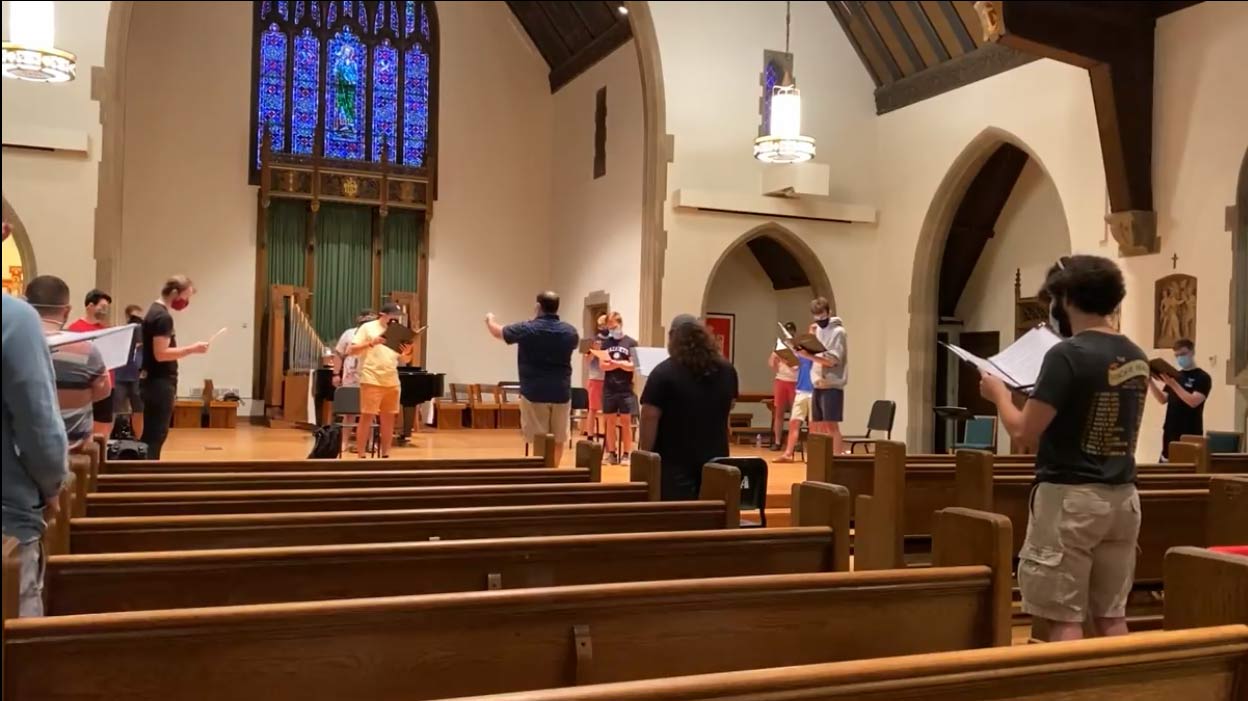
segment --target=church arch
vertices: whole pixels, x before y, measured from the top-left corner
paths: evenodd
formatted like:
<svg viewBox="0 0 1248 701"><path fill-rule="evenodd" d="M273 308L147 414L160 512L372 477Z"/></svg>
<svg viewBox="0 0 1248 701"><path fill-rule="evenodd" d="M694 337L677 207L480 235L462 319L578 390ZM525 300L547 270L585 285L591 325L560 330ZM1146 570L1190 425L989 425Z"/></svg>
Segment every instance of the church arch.
<svg viewBox="0 0 1248 701"><path fill-rule="evenodd" d="M910 320L907 347L907 444L918 450L931 450L936 424L934 415L937 360L936 343L939 318L937 304L944 251L955 216L976 177L1000 146L1008 144L1021 150L1034 160L1047 177L1051 178L1045 164L1030 147L1014 134L996 127L987 127L973 138L951 164L932 197L915 248L908 309ZM1067 217L1063 211L1060 217L1064 223Z"/></svg>
<svg viewBox="0 0 1248 701"><path fill-rule="evenodd" d="M23 281L29 281L38 275L35 256L28 231L20 218L5 196L2 203L3 221L9 224L11 228L10 238L16 247L20 259Z"/></svg>
<svg viewBox="0 0 1248 701"><path fill-rule="evenodd" d="M830 280L816 254L797 234L775 222L767 222L745 232L725 248L711 268L706 281L700 309L701 314L705 315L713 286L725 261L738 249L756 239L766 238L776 242L792 259L801 269L808 281L814 295L826 297L830 302L833 313L836 313L836 301Z"/></svg>

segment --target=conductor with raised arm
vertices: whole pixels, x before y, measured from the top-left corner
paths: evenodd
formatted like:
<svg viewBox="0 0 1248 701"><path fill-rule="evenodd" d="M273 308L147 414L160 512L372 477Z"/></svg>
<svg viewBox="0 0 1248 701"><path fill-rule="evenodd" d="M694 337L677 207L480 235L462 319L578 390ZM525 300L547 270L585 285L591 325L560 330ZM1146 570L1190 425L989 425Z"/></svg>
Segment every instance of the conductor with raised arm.
<svg viewBox="0 0 1248 701"><path fill-rule="evenodd" d="M487 314L485 321L488 333L510 345L518 345L517 361L520 386L522 431L527 442L535 444L540 436L550 433L555 437L555 465L561 464L564 447L568 439L570 410L572 361L579 342L579 335L573 326L559 319L560 298L554 291L544 291L536 297L535 319L502 326L496 320L494 314Z"/></svg>

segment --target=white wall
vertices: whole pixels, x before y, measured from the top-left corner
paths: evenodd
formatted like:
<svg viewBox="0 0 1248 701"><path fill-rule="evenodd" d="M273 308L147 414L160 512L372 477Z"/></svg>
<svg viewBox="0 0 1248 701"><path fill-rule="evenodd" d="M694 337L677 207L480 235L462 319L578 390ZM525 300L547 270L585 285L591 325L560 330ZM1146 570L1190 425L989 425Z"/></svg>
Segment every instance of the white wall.
<svg viewBox="0 0 1248 701"><path fill-rule="evenodd" d="M256 188L247 184L251 59L251 4L246 2L196 3L137 3L131 27L127 67L125 190L119 302L149 302L167 275L178 272L192 276L200 293L187 312L179 316L179 336L183 343L204 338L225 324L231 329L207 356L182 362L182 393L211 377L217 387L240 387L245 397L251 388L255 270ZM551 102L544 63L531 49L504 4L478 2L439 3L441 61L438 146L439 189L431 231L427 365L457 381L495 381L515 377L514 352L487 337L480 320L488 310L505 319L530 317L536 292L549 286L549 210Z"/></svg>
<svg viewBox="0 0 1248 701"><path fill-rule="evenodd" d="M176 316L178 339L182 345L208 338L223 325L230 330L215 343L209 355L192 357L180 362L180 393L184 395L210 377L217 388L239 388L243 397L250 396L252 374L257 201L255 188L247 183L251 58L251 3L239 2L168 2L136 3L132 16L125 69L126 97L122 224L118 284L113 293L119 308L132 302L146 306L156 298L166 277L179 273L190 276L199 290L189 309Z"/></svg>
<svg viewBox="0 0 1248 701"><path fill-rule="evenodd" d="M504 322L532 318L536 294L553 285L550 260L551 129L553 110L546 67L503 2L438 2L442 66L439 78L438 188L431 233L427 366L457 382L493 382L516 378L515 351L487 336L481 320L491 310Z"/></svg>
<svg viewBox="0 0 1248 701"><path fill-rule="evenodd" d="M956 317L963 321L963 332L998 331L1002 349L1014 340L1014 292L1015 272L1021 270L1022 296L1032 296L1039 288L1048 269L1058 257L1070 254L1070 239L1061 203L1055 185L1034 160L1029 160L1023 169L996 223L994 236L987 243L957 305ZM1008 454L1010 446L1009 432L998 426L998 448Z"/></svg>
<svg viewBox="0 0 1248 701"><path fill-rule="evenodd" d="M1161 20L1158 27L1153 169L1162 254L1120 260L1129 290L1123 306L1122 330L1143 346L1151 345L1153 281L1171 272L1168 257L1177 251L1181 270L1199 276L1198 342L1201 359L1217 382L1206 412L1206 426L1213 429L1231 423L1231 392L1224 382L1228 335L1230 247L1224 228L1224 208L1232 202L1237 171L1248 137L1240 122L1248 107L1248 84L1240 67L1248 61L1248 7L1241 3L1202 3ZM965 148L990 128L1009 136L1030 152L1054 181L1063 209L1074 252L1117 257L1117 247L1103 223L1106 206L1104 174L1088 77L1084 70L1044 59L879 117L878 149L881 201L880 242L890 253L879 257L880 280L911 280L917 265L939 265L939 253L919 237L940 185ZM907 339L912 305L924 305L923 291L885 282L878 286L877 315L889 321L882 325L886 392L899 401L898 430L905 436L910 358ZM1152 457L1160 451L1161 407L1149 406L1137 456Z"/></svg>
<svg viewBox="0 0 1248 701"><path fill-rule="evenodd" d="M55 3L56 47L75 53L78 59L76 80L58 85L39 84L7 79L0 81L0 103L5 142L16 132L30 134L32 129L58 137L68 135L87 137L89 153L72 155L4 148L0 169L4 194L29 234L39 274L54 274L67 281L76 307L72 314L80 313L81 298L94 285L95 273L93 234L101 135L98 104L91 100L91 67L103 65L109 8L108 2L59 2ZM4 39L8 39L9 2L3 2Z"/></svg>
<svg viewBox="0 0 1248 701"><path fill-rule="evenodd" d="M657 2L650 4L660 48L666 105L666 130L674 137L674 158L668 170L668 192L684 188L758 195L761 165L752 159L751 149L758 127L764 49L784 50L784 4L753 2L723 3ZM871 81L826 3L803 0L793 3L791 48L795 56L795 73L803 98L803 132L817 139L820 154L814 159L831 167L830 196L843 203L877 205L876 124ZM880 345L880 327L874 296L878 230L873 226L779 218L778 222L808 246L830 277L839 314L844 318L855 348L865 349L856 354L847 395L846 421L853 425L864 425L871 402L882 394L882 354L865 351ZM771 221L764 217L672 209L669 204L665 222L668 235L661 321L665 324L674 314L702 310L707 281L718 259L746 233Z"/></svg>
<svg viewBox="0 0 1248 701"><path fill-rule="evenodd" d="M551 284L563 297L563 318L582 330L584 301L591 292L607 293L612 309L622 314L627 332L638 337L643 126L641 87L636 48L631 40L555 93L551 169ZM604 86L607 90L606 175L593 178L596 92ZM574 382L580 382L581 364L574 363Z"/></svg>

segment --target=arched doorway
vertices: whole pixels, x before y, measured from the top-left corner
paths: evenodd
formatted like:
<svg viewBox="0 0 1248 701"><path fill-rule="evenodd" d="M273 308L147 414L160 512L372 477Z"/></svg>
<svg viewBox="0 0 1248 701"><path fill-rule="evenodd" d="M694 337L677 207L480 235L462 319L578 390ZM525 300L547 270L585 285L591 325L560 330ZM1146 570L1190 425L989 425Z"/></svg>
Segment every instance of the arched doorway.
<svg viewBox="0 0 1248 701"><path fill-rule="evenodd" d="M3 288L6 293L17 295L23 294L25 283L37 275L33 250L27 230L7 199L2 201L3 219L11 228L11 234L4 240L1 266L3 270Z"/></svg>
<svg viewBox="0 0 1248 701"><path fill-rule="evenodd" d="M1071 251L1068 223L1055 186L1038 157L1013 134L991 127L974 138L953 163L933 198L916 248L910 303L907 444L922 451L946 447L954 439L952 428L937 420L932 409L941 405L960 405L980 413L995 414L994 408L979 405L974 372L959 376L960 366L939 349L938 340L977 345L969 349L990 355L1013 341L1017 334L1019 299L1033 296L1052 260ZM998 447L1006 447L1008 440L1002 438Z"/></svg>
<svg viewBox="0 0 1248 701"><path fill-rule="evenodd" d="M774 375L766 363L778 333L777 322L794 321L802 330L810 323L809 304L814 297L822 296L828 298L835 314L835 297L827 275L814 252L794 233L775 223L768 223L746 232L725 249L711 269L702 298L701 314L721 330L732 330L724 341L738 374L740 391L745 394L760 393L770 394ZM746 404L745 409L754 409L754 425L767 425L771 418L757 404Z"/></svg>

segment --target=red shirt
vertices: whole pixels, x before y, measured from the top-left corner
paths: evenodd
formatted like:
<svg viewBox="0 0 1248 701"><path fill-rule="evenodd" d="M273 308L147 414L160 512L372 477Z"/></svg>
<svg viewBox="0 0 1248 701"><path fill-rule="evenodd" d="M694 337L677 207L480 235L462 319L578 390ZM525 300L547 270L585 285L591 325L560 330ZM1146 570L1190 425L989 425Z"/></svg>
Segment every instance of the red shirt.
<svg viewBox="0 0 1248 701"><path fill-rule="evenodd" d="M90 321L84 318L76 320L66 327L66 330L72 332L88 332L101 330L105 328L105 324Z"/></svg>
<svg viewBox="0 0 1248 701"><path fill-rule="evenodd" d="M64 330L72 332L86 332L102 330L107 327L102 323L94 322L90 321L85 318L80 318L67 326ZM115 384L115 371L110 369L109 374L110 384Z"/></svg>

